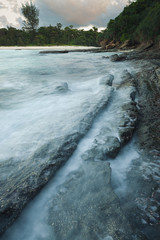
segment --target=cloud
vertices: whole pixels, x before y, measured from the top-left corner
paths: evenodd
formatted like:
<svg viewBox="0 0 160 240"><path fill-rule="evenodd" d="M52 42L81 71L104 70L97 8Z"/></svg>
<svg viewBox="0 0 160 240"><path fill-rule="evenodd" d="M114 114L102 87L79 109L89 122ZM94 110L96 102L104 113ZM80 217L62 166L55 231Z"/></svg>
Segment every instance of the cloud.
<svg viewBox="0 0 160 240"><path fill-rule="evenodd" d="M0 1L0 9L6 8L6 6L4 5L5 4Z"/></svg>
<svg viewBox="0 0 160 240"><path fill-rule="evenodd" d="M127 2L127 0L43 0L44 3L54 12L60 15L61 16L68 22L79 25L83 25L89 23L93 21L98 17L99 17L103 14L106 14L108 9L112 6L115 9L121 5L124 6Z"/></svg>
<svg viewBox="0 0 160 240"><path fill-rule="evenodd" d="M40 26L56 25L57 22L61 22L64 27L68 25L74 25L74 27L86 26L92 24L98 27L106 27L107 23L110 19L110 18L114 18L122 11L124 6L126 5L128 0L32 0L32 1L40 11ZM15 27L22 27L22 22L19 18L24 19L21 12L21 8L22 4L30 0L0 0L0 16L5 16L7 20L7 24L11 25ZM5 21L0 20L0 26L6 27Z"/></svg>

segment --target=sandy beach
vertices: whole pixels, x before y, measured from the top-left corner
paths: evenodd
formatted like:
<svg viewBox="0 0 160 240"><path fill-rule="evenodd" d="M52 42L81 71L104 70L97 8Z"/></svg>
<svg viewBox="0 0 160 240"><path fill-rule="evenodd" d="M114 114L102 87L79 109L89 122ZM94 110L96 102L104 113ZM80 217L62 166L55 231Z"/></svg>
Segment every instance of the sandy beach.
<svg viewBox="0 0 160 240"><path fill-rule="evenodd" d="M99 49L99 47L83 46L8 46L6 47L2 46L1 45L0 50L53 50L57 51L62 50L62 51L67 50L82 50L95 49Z"/></svg>

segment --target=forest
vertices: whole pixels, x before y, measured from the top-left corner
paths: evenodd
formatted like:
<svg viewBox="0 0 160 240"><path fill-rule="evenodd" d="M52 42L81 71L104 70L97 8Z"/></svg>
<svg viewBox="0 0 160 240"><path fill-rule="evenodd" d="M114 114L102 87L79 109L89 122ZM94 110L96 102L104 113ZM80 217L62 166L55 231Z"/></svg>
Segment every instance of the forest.
<svg viewBox="0 0 160 240"><path fill-rule="evenodd" d="M0 46L14 46L49 45L71 45L94 46L99 46L100 42L105 39L105 40L110 41L114 40L122 43L129 39L132 43L132 44L144 42L152 40L155 43L160 41L160 0L137 0L127 5L122 12L115 19L111 19L107 25L106 29L102 32L98 32L98 28L94 27L88 31L80 30L75 28L71 25L63 28L61 23L59 23L55 26L44 26L34 28L32 25L32 20L28 19L31 21L30 27L27 26L29 25L28 21L24 21L24 27L21 29L17 29L10 26L0 29ZM33 17L37 26L38 26L39 18L38 11L34 5L25 5L24 9L28 8L33 7L33 13L34 11L36 16ZM22 12L25 17L25 12L22 11Z"/></svg>
<svg viewBox="0 0 160 240"><path fill-rule="evenodd" d="M110 41L114 40L122 43L126 41L126 40L130 40L133 44L138 43L144 42L152 40L155 43L159 41L160 41L160 1L158 0L138 0L133 2L129 5L125 7L122 13L113 20L113 19L110 20L107 26L103 33L101 33L98 37L98 41L100 41L106 39Z"/></svg>
<svg viewBox="0 0 160 240"><path fill-rule="evenodd" d="M27 31L24 29L17 29L12 27L2 28L0 30L0 45L3 46L27 46L42 45L40 46L47 45L72 45L93 46L97 46L97 37L99 33L98 32L96 27L88 31L80 30L73 28L73 26L68 26L63 29L61 24L59 22L56 26L52 26L42 27L39 28L35 31Z"/></svg>

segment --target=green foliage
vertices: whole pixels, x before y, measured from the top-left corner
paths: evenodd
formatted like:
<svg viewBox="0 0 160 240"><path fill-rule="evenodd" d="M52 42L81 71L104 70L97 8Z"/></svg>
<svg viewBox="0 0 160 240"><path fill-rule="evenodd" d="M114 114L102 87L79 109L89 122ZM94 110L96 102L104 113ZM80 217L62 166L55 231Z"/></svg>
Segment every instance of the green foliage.
<svg viewBox="0 0 160 240"><path fill-rule="evenodd" d="M26 20L24 22L24 28L27 30L32 31L36 31L34 30L38 27L39 21L39 11L34 4L30 1L30 2L31 3L27 2L24 4L22 4L22 8L21 9L22 13Z"/></svg>
<svg viewBox="0 0 160 240"><path fill-rule="evenodd" d="M111 20L108 24L106 29L103 34L103 39L106 39L110 41L113 40L123 42L126 40L130 40L133 42L139 42L151 40L156 41L157 35L159 35L160 29L160 4L159 0L136 0L138 1L130 2L130 5L126 6L121 14L113 20Z"/></svg>
<svg viewBox="0 0 160 240"><path fill-rule="evenodd" d="M154 40L156 39L160 32L160 3L156 3L154 7L150 8L147 9L146 14L146 15L142 21L141 21L136 30L135 33L134 37L140 39L140 41L151 40L155 41Z"/></svg>
<svg viewBox="0 0 160 240"><path fill-rule="evenodd" d="M35 45L74 45L93 46L97 46L97 42L99 42L98 37L102 33L98 33L96 26L92 29L88 31L81 30L75 29L72 25L68 26L63 29L61 23L57 23L57 25L55 26L41 27L34 32L34 36L32 31L19 30L8 26L8 30L4 28L0 29L0 45L3 46L11 46L18 45L16 46Z"/></svg>

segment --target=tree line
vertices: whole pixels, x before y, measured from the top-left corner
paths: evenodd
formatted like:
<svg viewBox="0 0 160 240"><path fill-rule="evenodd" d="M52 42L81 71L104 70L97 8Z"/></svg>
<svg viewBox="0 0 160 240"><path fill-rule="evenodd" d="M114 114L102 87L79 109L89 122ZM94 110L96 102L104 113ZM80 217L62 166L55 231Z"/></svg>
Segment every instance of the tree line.
<svg viewBox="0 0 160 240"><path fill-rule="evenodd" d="M39 20L39 11L34 4L30 1L22 5L21 11L25 19L23 23L23 29L17 29L13 27L1 28L0 31L0 46L15 46L46 45L73 45L96 46L98 45L98 41L97 41L99 33L98 32L98 28L94 27L88 31L80 30L73 28L73 24L62 29L62 23L57 23L57 26L52 26L42 27L38 28Z"/></svg>
<svg viewBox="0 0 160 240"><path fill-rule="evenodd" d="M94 27L88 31L80 30L73 28L73 26L68 26L63 29L60 23L59 23L55 26L41 27L36 30L35 32L29 31L27 31L23 29L17 29L12 27L2 28L0 30L0 45L3 46L15 46L46 45L73 45L92 46L97 46L98 44L97 40L98 38L99 32L98 34L97 28Z"/></svg>
<svg viewBox="0 0 160 240"><path fill-rule="evenodd" d="M17 29L12 27L2 28L0 30L0 46L11 46L18 45L16 46L37 45L73 45L94 46L98 46L101 41L105 39L109 42L112 41L122 43L127 40L131 41L133 45L137 43L145 42L151 40L155 43L160 41L160 0L137 0L133 1L129 0L129 5L125 7L123 11L115 19L111 19L108 24L106 29L99 33L97 28L94 27L88 31L80 30L73 28L73 24L62 29L62 23L57 23L57 26L52 26L42 27L38 28L39 20L39 11L34 4L30 1L23 4L21 10L25 20L23 23L24 25L22 29Z"/></svg>

